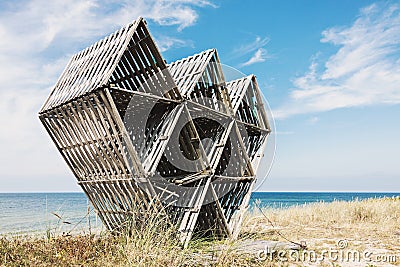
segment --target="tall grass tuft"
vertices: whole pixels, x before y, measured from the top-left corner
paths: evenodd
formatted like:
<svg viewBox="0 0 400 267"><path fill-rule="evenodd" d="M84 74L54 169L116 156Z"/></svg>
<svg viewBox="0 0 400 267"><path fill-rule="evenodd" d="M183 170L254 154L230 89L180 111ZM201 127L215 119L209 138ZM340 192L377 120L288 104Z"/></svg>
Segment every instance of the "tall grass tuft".
<svg viewBox="0 0 400 267"><path fill-rule="evenodd" d="M298 241L305 240L311 249L323 248L327 243L331 248L338 239L345 239L355 243L359 241L371 249L376 246L383 247L389 251L399 252L398 238L400 233L400 199L387 198L348 202L318 203L282 209L266 209L262 212L273 222L275 227L271 226L266 218L257 210L247 213L239 240L227 240L196 239L190 242L188 248L182 248L175 226L171 224L165 215L160 212L148 212L145 218L140 220L134 217L127 221L119 233L102 232L95 235L85 235L59 236L52 234L50 238L29 237L19 236L0 237L0 266L158 266L286 266L281 262L262 262L258 261L254 252L250 252L241 244L248 244L254 239L283 241L276 231L279 231L291 240Z"/></svg>

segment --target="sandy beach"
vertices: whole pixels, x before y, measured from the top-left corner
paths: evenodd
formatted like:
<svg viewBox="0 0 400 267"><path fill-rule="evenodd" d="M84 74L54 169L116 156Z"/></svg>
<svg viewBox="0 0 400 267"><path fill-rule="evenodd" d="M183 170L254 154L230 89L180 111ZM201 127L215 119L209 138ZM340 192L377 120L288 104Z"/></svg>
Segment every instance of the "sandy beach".
<svg viewBox="0 0 400 267"><path fill-rule="evenodd" d="M247 214L238 240L221 240L217 241L200 239L193 240L185 250L180 247L173 228L169 228L163 223L156 220L149 222L148 227L130 235L114 236L104 232L93 235L83 235L39 237L3 236L0 240L0 266L7 266L372 266L400 266L400 198L383 198L348 202L340 201L329 203L315 203L290 207L285 209L255 209ZM302 249L299 244L307 245Z"/></svg>

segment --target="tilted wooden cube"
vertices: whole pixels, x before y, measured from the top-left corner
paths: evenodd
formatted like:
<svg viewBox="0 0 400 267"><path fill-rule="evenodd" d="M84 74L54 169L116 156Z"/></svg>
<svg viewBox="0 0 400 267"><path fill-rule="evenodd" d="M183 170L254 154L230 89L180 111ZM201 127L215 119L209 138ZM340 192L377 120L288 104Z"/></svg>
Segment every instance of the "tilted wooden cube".
<svg viewBox="0 0 400 267"><path fill-rule="evenodd" d="M183 244L187 244L194 233L224 237L237 237L244 212L248 206L258 167L270 132L270 128L259 89L254 74L226 83L216 49L211 49L166 65L143 19L139 19L73 56L38 114L41 121L106 227L111 230L119 230L128 219L141 220L150 209L156 207L166 213L170 221L177 226Z"/></svg>

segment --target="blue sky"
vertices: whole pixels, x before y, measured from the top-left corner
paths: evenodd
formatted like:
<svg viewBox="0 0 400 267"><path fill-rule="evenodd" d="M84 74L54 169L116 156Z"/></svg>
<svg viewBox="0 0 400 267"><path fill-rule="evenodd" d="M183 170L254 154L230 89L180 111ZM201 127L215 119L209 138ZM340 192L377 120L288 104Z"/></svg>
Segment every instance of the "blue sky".
<svg viewBox="0 0 400 267"><path fill-rule="evenodd" d="M217 48L221 61L248 74L255 73L275 116L277 145L276 158L269 177L259 190L266 191L400 191L400 3L396 1L229 1L183 0L173 1L97 1L79 0L57 1L32 0L28 1L0 1L0 122L2 126L0 133L0 192L25 191L80 191L74 178L37 119L37 112L71 55L140 16L146 17L150 29L168 62L211 48Z"/></svg>

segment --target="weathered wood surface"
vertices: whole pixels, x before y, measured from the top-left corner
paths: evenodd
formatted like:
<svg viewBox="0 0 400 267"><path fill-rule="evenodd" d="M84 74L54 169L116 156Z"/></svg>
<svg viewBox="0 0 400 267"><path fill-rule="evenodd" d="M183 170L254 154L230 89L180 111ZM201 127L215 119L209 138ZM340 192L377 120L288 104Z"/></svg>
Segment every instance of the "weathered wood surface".
<svg viewBox="0 0 400 267"><path fill-rule="evenodd" d="M151 211L163 211L180 232L182 243L187 244L194 234L211 235L219 237L237 237L244 212L247 208L259 165L270 131L268 120L255 76L251 75L234 81L226 82L216 49L211 49L166 65L147 28L145 20L139 19L73 56L57 82L39 113L41 121L103 222L111 230L119 230L128 220L143 221Z"/></svg>

